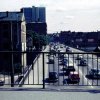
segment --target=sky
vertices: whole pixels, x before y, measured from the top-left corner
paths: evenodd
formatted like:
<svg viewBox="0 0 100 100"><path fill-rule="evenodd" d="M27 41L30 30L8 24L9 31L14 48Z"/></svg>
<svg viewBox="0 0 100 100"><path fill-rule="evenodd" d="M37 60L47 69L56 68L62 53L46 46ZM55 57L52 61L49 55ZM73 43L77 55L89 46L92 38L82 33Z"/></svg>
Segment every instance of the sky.
<svg viewBox="0 0 100 100"><path fill-rule="evenodd" d="M100 31L100 0L2 0L2 2L0 2L0 11L18 11L23 7L29 7L36 6L41 7L46 7L46 17L47 27L48 33L51 33L63 31L69 31L67 30L74 31L81 31L85 32L94 31Z"/></svg>

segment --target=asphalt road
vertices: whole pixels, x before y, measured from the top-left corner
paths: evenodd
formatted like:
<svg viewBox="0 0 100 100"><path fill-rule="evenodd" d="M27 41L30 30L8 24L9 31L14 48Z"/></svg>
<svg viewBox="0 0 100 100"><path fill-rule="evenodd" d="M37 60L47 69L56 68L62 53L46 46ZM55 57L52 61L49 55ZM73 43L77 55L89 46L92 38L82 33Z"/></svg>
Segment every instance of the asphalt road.
<svg viewBox="0 0 100 100"><path fill-rule="evenodd" d="M86 78L85 75L88 74L89 70L94 67L97 66L97 60L95 58L97 57L95 56L88 55L89 56L87 57L87 55L85 55L84 56L85 59L89 61L86 62L88 62L88 66L80 66L78 65L79 63L80 62L75 59L77 56L78 55L74 55L74 59L73 60L73 55L69 55L68 58L69 64L75 65L74 66L76 70L79 74L80 78L80 82L77 84L65 84L64 85L63 80L69 77L67 76L62 75L63 71L60 70L65 66L59 65L59 60L57 55L50 58L53 59L54 59L54 64L49 64L48 61L48 57L46 53L44 57L45 58L44 62L45 61L44 65L45 67L45 79L49 78L48 77L48 73L52 71L56 71L58 74L59 75L58 82L54 83L50 83L46 82L45 85L46 83L46 88L54 88L59 89L57 88L61 89L72 88L72 86L75 88L82 87L83 87L83 86L87 88L87 84L88 86L88 88L99 88L94 85L98 85L96 84L100 85L100 80L91 80ZM41 54L39 58L34 65L34 69L30 72L29 77L28 76L24 84L27 84L22 86L25 87L42 87L43 81L43 55ZM82 52L82 51L75 49L71 48L72 51L77 52ZM98 63L98 69L100 64L100 63ZM63 49L64 52L65 50L65 48L61 48ZM47 52L50 49L46 49ZM86 59L88 58L89 58L90 59ZM93 60L92 58L93 56Z"/></svg>

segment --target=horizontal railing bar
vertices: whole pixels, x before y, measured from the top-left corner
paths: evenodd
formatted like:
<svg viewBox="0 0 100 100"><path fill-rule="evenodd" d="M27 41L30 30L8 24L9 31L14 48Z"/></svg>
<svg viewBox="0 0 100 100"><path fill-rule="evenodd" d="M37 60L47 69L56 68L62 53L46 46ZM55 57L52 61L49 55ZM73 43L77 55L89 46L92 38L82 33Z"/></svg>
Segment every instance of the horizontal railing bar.
<svg viewBox="0 0 100 100"><path fill-rule="evenodd" d="M49 53L56 54L100 54L100 52L46 52L34 51L0 51L0 53L38 53L51 54Z"/></svg>

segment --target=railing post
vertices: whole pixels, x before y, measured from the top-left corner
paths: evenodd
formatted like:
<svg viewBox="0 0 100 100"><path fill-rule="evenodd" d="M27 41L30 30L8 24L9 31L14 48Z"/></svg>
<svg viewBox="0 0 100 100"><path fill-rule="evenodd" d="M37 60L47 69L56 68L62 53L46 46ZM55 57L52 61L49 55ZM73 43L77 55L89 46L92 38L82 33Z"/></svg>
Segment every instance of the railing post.
<svg viewBox="0 0 100 100"><path fill-rule="evenodd" d="M100 53L97 53L97 71L98 69L98 54ZM99 77L97 75L97 87L98 85L98 79Z"/></svg>
<svg viewBox="0 0 100 100"><path fill-rule="evenodd" d="M44 57L44 52L42 53L43 55L43 89L45 89L45 65L44 60L45 62Z"/></svg>
<svg viewBox="0 0 100 100"><path fill-rule="evenodd" d="M10 22L11 26L11 87L14 87L14 72L13 59L13 52L14 54L13 49L13 22L12 21Z"/></svg>
<svg viewBox="0 0 100 100"><path fill-rule="evenodd" d="M11 87L14 87L14 71L13 58L13 52L11 52Z"/></svg>

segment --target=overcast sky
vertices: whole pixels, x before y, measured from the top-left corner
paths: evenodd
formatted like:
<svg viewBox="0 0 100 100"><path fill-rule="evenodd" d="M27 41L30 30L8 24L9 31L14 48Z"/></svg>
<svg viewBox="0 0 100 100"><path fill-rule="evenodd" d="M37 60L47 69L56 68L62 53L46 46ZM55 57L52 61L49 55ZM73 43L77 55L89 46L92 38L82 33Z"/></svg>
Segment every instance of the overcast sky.
<svg viewBox="0 0 100 100"><path fill-rule="evenodd" d="M49 33L63 31L71 30L72 31L95 31L99 30L100 32L100 0L2 0L0 3L0 11L16 11L21 9L19 8L26 7L38 6L42 6L46 7L46 19L48 28L47 28Z"/></svg>

